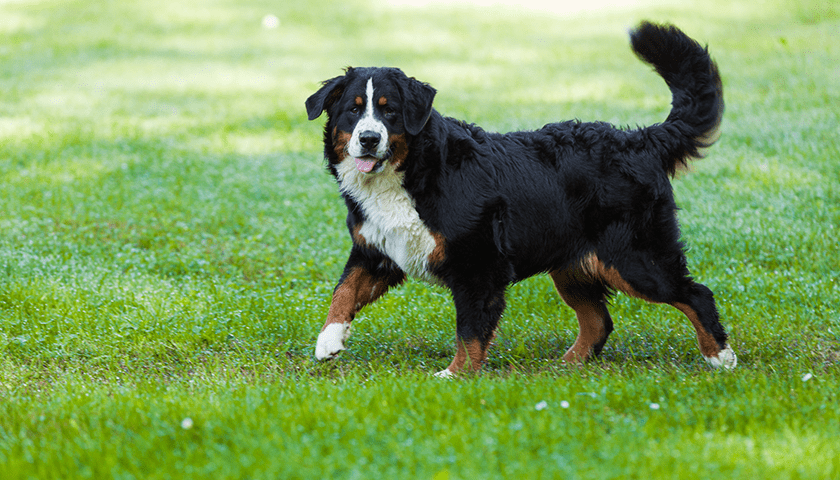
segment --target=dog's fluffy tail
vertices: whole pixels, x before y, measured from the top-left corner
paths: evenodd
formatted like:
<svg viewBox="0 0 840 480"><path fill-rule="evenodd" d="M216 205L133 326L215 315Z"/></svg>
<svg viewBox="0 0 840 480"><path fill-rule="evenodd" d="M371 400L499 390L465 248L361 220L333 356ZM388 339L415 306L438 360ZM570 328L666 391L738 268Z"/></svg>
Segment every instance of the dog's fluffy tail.
<svg viewBox="0 0 840 480"><path fill-rule="evenodd" d="M639 26L630 32L632 49L640 59L653 66L666 82L672 93L672 109L667 119L661 126L667 133L667 141L669 154L664 167L672 176L678 167L686 167L690 158L703 158L705 150L717 140L724 107L722 85L716 64L712 60L707 49L672 25L658 25L643 21Z"/></svg>

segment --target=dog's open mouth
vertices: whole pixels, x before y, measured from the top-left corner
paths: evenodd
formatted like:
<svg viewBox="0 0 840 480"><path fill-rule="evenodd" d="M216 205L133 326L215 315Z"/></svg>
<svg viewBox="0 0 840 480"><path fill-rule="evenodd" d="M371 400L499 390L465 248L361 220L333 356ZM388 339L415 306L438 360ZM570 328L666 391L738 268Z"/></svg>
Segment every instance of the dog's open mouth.
<svg viewBox="0 0 840 480"><path fill-rule="evenodd" d="M367 156L365 157L355 158L356 167L360 172L365 173L369 173L373 171L377 167L377 163L379 163L379 159L373 157Z"/></svg>
<svg viewBox="0 0 840 480"><path fill-rule="evenodd" d="M357 170L363 173L372 173L380 171L385 163L391 156L391 150L389 149L381 159L371 155L359 157L355 157L354 160L356 164Z"/></svg>

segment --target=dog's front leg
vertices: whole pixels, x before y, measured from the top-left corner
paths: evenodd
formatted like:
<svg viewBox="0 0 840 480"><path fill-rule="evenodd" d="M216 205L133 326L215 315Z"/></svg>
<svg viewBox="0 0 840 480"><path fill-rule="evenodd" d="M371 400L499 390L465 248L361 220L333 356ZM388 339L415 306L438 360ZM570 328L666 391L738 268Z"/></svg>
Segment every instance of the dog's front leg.
<svg viewBox="0 0 840 480"><path fill-rule="evenodd" d="M464 371L476 372L480 369L486 357L487 348L495 336L495 331L505 307L504 287L496 288L489 287L485 290L481 288L471 288L467 289L453 288L453 294L456 310L456 322L457 344L455 357L447 368L437 373L436 377L447 378L452 377L459 372Z"/></svg>
<svg viewBox="0 0 840 480"><path fill-rule="evenodd" d="M350 325L356 314L366 305L376 300L391 287L400 284L406 275L385 257L367 254L363 255L355 248L334 291L326 321L318 337L315 352L316 359L323 360L335 358L345 347L345 342L350 334Z"/></svg>

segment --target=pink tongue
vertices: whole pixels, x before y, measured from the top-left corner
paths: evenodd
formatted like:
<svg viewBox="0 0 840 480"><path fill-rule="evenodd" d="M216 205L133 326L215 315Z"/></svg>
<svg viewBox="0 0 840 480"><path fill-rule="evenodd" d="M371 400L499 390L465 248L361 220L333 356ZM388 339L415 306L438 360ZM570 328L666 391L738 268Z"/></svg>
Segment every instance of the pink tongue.
<svg viewBox="0 0 840 480"><path fill-rule="evenodd" d="M369 173L374 167L376 163L376 160L371 160L359 158L355 158L356 165L358 170L363 173Z"/></svg>

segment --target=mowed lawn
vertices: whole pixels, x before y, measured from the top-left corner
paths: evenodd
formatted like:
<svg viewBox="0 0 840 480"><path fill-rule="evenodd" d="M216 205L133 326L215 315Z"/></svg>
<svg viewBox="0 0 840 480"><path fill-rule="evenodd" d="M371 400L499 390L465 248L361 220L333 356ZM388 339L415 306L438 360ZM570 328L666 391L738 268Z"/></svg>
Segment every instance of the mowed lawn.
<svg viewBox="0 0 840 480"><path fill-rule="evenodd" d="M778 0L631 2L516 7L346 1L0 1L0 478L415 478L440 480L486 478L840 478L840 9L832 2ZM610 306L616 327L600 359L581 368L564 367L560 359L577 334L577 322L543 275L510 287L506 312L483 373L448 381L432 378L454 355L454 308L448 291L411 280L359 314L347 350L335 362L315 362L313 349L350 246L343 203L323 164L321 138L324 118L308 123L303 100L346 66L396 66L438 88L437 110L496 131L538 128L548 122L579 118L635 127L665 120L671 100L664 82L630 52L626 31L642 19L672 22L709 47L721 70L727 107L721 139L707 157L673 182L692 272L713 290L740 363L735 371L712 371L699 354L691 324L676 310L617 295Z"/></svg>

